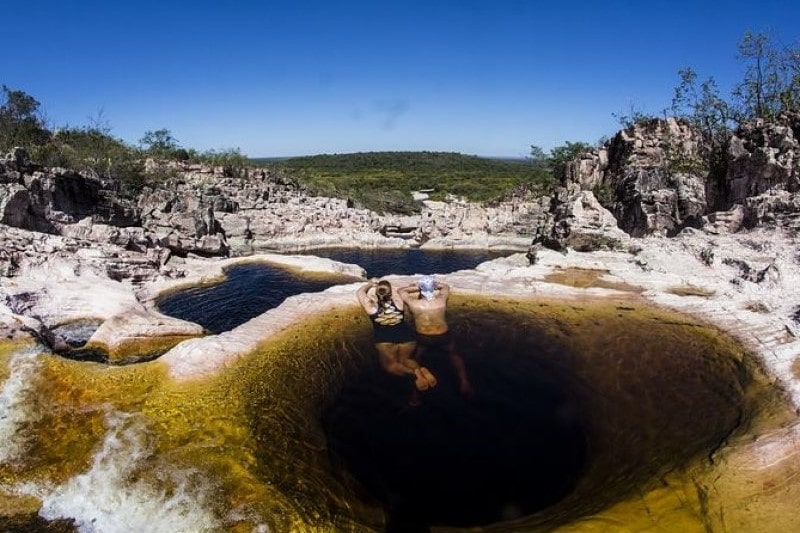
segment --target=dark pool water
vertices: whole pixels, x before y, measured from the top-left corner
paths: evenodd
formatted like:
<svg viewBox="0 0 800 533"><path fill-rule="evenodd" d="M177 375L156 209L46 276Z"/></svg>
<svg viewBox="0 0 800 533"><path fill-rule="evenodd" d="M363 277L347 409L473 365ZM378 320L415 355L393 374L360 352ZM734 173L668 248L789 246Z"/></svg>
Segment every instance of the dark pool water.
<svg viewBox="0 0 800 533"><path fill-rule="evenodd" d="M368 277L379 277L391 274L402 275L425 274L444 274L466 269L472 269L483 262L510 255L511 251L457 250L459 251L445 250L397 249L388 250L380 249L344 249L335 248L310 251L305 254L329 258L340 262L358 264L367 270Z"/></svg>
<svg viewBox="0 0 800 533"><path fill-rule="evenodd" d="M321 291L333 285L334 281L302 278L293 274L288 270L263 264L245 264L233 266L226 270L227 278L222 282L211 286L197 287L180 291L158 301L158 311L171 316L197 323L213 333L231 330L264 312L277 306L290 296L302 293Z"/></svg>
<svg viewBox="0 0 800 533"><path fill-rule="evenodd" d="M321 291L333 285L334 281L301 277L283 268L254 263L234 266L226 270L226 279L216 285L186 289L159 300L157 309L164 314L200 324L213 334L230 330L264 312L281 304L287 297L301 293ZM507 253L480 251L424 251L417 249L389 250L365 250L329 249L312 252L316 256L329 258L342 262L357 264L366 269L370 277L391 274L421 274L446 273L472 268L485 261L509 254Z"/></svg>
<svg viewBox="0 0 800 533"><path fill-rule="evenodd" d="M475 393L469 396L462 395L446 354L433 352L423 363L438 377L439 385L424 394L421 406L408 407L412 382L387 375L375 366L350 382L323 420L334 464L345 468L363 484L364 488L386 506L389 517L387 532L427 531L427 525L478 526L520 518L556 503L572 491L584 467L586 453L584 433L575 413L574 399L550 375L540 360L525 358L512 365L497 365L489 356L467 349L468 370Z"/></svg>
<svg viewBox="0 0 800 533"><path fill-rule="evenodd" d="M422 394L422 405L410 408L411 379L385 374L373 355L348 378L321 418L333 467L358 481L366 494L385 508L388 532L428 531L432 527L477 527L508 523L506 531L549 531L576 518L590 515L646 486L661 475L681 469L696 457L707 457L741 421L745 385L749 380L732 344L716 334L661 311L640 307L619 308L612 302L589 304L505 303L499 299L453 299L448 318L475 394L462 396L447 353L425 353L419 362L436 374L440 384Z"/></svg>

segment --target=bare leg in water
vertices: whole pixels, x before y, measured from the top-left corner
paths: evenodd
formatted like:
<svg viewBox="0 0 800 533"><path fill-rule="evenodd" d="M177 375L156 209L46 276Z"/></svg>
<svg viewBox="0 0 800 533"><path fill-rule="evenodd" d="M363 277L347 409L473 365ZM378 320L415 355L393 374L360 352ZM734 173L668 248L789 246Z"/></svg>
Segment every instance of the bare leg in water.
<svg viewBox="0 0 800 533"><path fill-rule="evenodd" d="M447 352L450 363L454 370L459 383L459 391L463 396L470 397L474 395L474 391L468 377L463 357L457 350L454 339L450 341L447 347ZM428 347L418 343L415 355L416 361L422 361L424 355L427 351Z"/></svg>
<svg viewBox="0 0 800 533"><path fill-rule="evenodd" d="M385 343L375 344L379 354L379 360L385 372L402 377L413 377L415 382L408 405L420 405L419 391L424 391L436 386L437 382L434 376L428 369L421 366L413 359L416 346L415 341L401 344Z"/></svg>

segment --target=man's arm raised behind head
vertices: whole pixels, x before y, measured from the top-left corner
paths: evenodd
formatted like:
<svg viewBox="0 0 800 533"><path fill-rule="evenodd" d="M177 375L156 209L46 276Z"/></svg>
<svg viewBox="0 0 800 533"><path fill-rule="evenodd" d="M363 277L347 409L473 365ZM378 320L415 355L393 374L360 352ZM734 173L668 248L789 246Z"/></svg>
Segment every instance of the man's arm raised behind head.
<svg viewBox="0 0 800 533"><path fill-rule="evenodd" d="M450 294L451 290L451 289L448 283L436 281L434 287L440 291L440 295L444 297L444 298L448 298Z"/></svg>
<svg viewBox="0 0 800 533"><path fill-rule="evenodd" d="M408 301L412 299L412 293L418 292L418 288L414 284L399 288L398 287L397 291L404 303L408 303Z"/></svg>

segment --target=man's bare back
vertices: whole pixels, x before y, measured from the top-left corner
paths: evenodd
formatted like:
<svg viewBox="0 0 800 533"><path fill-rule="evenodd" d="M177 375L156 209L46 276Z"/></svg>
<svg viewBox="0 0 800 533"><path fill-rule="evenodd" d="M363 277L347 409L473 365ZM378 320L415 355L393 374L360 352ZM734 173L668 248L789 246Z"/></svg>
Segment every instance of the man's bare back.
<svg viewBox="0 0 800 533"><path fill-rule="evenodd" d="M419 361L428 348L444 349L447 353L459 379L459 386L462 393L468 396L472 396L472 388L468 379L463 359L458 352L446 321L446 308L451 288L445 283L435 281L430 277L422 279L418 284L403 287L397 291L413 318L418 343L416 356Z"/></svg>
<svg viewBox="0 0 800 533"><path fill-rule="evenodd" d="M431 279L428 291L421 290L418 284L412 285L399 289L398 293L403 301L408 307L412 315L417 333L425 335L439 335L448 331L448 326L446 320L446 308L451 288L445 283L436 282Z"/></svg>

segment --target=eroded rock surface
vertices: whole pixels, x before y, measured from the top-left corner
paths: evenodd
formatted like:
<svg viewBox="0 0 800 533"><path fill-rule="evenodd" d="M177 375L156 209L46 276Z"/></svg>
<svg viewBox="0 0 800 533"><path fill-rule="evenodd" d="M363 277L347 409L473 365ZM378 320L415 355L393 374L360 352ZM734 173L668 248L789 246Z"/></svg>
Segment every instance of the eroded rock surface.
<svg viewBox="0 0 800 533"><path fill-rule="evenodd" d="M724 185L715 195L725 198L728 205L745 203L748 198L779 190L794 193L800 191L800 111L782 113L773 121L767 122L759 120L742 125L735 133L729 143L727 153L727 173Z"/></svg>
<svg viewBox="0 0 800 533"><path fill-rule="evenodd" d="M703 155L706 148L701 134L684 121L670 118L666 120L655 119L633 125L621 131L600 148L575 159L567 168L566 183L575 183L583 190L590 190L603 195L604 204L612 211L621 229L635 237L653 234L672 234L686 226L698 225L700 217L707 212L705 187L709 170L704 163Z"/></svg>
<svg viewBox="0 0 800 533"><path fill-rule="evenodd" d="M621 132L602 149L575 162L566 181L552 199L504 204L495 208L430 202L420 217L383 217L335 200L309 197L292 184L264 174L248 181L201 169L185 169L187 182L144 195L140 204L142 226L124 226L126 210L112 205L100 213L69 197L83 187L72 174L34 169L20 153L2 164L0 206L4 219L37 231L0 224L0 335L17 339L32 331L56 347L58 327L87 318L101 325L89 340L124 359L130 354L126 342L171 349L159 359L171 380L187 382L216 375L255 352L256 347L325 310L354 305L356 284L335 286L323 292L289 297L283 304L226 333L183 340L203 334L195 325L163 319L152 312L154 297L183 283L202 283L219 276L225 261L193 257L249 250L340 244L369 246L431 243L446 246L489 245L521 237L556 248L560 253L536 248L534 265L522 254L442 277L459 293L529 298L534 295L576 301L586 297L638 298L692 315L738 338L765 369L773 387L788 397L792 413L767 427L742 428L744 438L726 443L716 452L714 465L706 465L677 481L671 477L582 522L588 527L624 523L643 529L659 527L725 529L733 516L737 527L755 531L765 523L791 529L798 492L797 417L800 406L800 325L796 320L800 296L800 260L798 253L797 121L789 116L787 125L756 125L737 134L726 187L708 183L696 162L703 148L695 133L678 121L656 122ZM594 272L599 283L576 286L552 282L569 269ZM317 268L363 277L358 267L330 263ZM301 269L308 260L293 259L288 264ZM389 276L400 285L412 278ZM611 210L602 207L594 191Z"/></svg>

